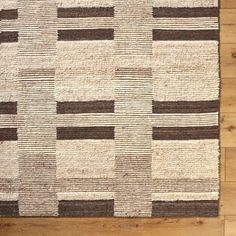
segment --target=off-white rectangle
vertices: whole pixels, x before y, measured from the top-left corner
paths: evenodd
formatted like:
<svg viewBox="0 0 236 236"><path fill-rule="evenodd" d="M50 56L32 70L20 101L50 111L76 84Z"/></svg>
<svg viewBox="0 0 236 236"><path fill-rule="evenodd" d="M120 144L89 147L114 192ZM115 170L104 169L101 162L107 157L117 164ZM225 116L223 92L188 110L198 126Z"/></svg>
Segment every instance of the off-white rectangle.
<svg viewBox="0 0 236 236"><path fill-rule="evenodd" d="M59 201L62 200L105 200L114 199L114 193L112 192L68 192L62 193L64 192L61 192L57 193L57 198Z"/></svg>
<svg viewBox="0 0 236 236"><path fill-rule="evenodd" d="M115 153L115 140L93 140L57 140L57 148L56 152L57 162L57 178L110 178L114 177Z"/></svg>

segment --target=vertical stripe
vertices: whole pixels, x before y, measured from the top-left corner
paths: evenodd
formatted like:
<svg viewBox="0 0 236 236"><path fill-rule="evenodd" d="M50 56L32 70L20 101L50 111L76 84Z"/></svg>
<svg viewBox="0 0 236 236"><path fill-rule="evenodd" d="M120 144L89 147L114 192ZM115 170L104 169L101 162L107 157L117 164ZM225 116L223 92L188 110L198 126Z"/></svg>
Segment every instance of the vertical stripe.
<svg viewBox="0 0 236 236"><path fill-rule="evenodd" d="M152 205L151 196L151 183L152 135L152 130L151 125L148 120L152 112L152 70L148 63L143 64L146 58L152 54L152 29L151 25L152 15L152 0L144 0L140 2L133 0L125 1L121 0L115 0L115 25L119 25L115 29L115 54L119 57L117 69L115 75L115 111L118 118L118 123L116 127L115 140L116 147L115 168L116 184L115 182L114 209L115 216L129 216L144 217L151 216ZM134 57L143 62L133 67L133 63Z"/></svg>
<svg viewBox="0 0 236 236"><path fill-rule="evenodd" d="M19 201L19 210L21 216L54 216L58 215L58 203L55 189L56 169L56 128L54 126L56 111L56 104L54 94L54 80L55 74L54 63L56 52L57 33L56 28L56 23L57 15L55 2L52 0L18 0L20 26L18 58L20 71L18 78L21 86L18 103L18 117L20 121L18 146L19 146L19 176L20 180Z"/></svg>

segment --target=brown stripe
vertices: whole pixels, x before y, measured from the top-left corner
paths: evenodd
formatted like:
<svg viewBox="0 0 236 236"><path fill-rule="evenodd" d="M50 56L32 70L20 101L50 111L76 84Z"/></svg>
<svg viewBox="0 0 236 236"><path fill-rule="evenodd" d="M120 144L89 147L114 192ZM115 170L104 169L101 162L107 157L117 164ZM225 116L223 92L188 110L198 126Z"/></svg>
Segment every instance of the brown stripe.
<svg viewBox="0 0 236 236"><path fill-rule="evenodd" d="M2 20L10 20L17 19L18 17L18 10L16 9L10 9L4 10L4 9L0 11L0 15L1 13L0 18Z"/></svg>
<svg viewBox="0 0 236 236"><path fill-rule="evenodd" d="M0 216L19 216L19 214L18 201L0 201Z"/></svg>
<svg viewBox="0 0 236 236"><path fill-rule="evenodd" d="M17 128L0 128L0 141L10 141L17 140Z"/></svg>
<svg viewBox="0 0 236 236"><path fill-rule="evenodd" d="M217 126L203 126L201 127L153 127L153 140L182 140L201 139L218 139L219 137L219 127Z"/></svg>
<svg viewBox="0 0 236 236"><path fill-rule="evenodd" d="M219 40L219 31L217 30L167 30L153 29L153 40Z"/></svg>
<svg viewBox="0 0 236 236"><path fill-rule="evenodd" d="M76 139L114 139L114 127L58 127L57 130L57 139L61 140Z"/></svg>
<svg viewBox="0 0 236 236"><path fill-rule="evenodd" d="M91 17L114 17L114 7L77 7L75 8L57 8L58 18L72 18Z"/></svg>
<svg viewBox="0 0 236 236"><path fill-rule="evenodd" d="M192 216L197 217L213 217L218 216L218 201L213 200L207 201L209 200L203 200L199 201L175 201L171 202L155 201L152 202L152 216L157 217L188 217Z"/></svg>
<svg viewBox="0 0 236 236"><path fill-rule="evenodd" d="M166 17L176 17L176 18L180 17L184 18L199 17L218 17L219 15L219 8L215 7L211 7L207 8L208 7L187 8L180 8L162 7L158 8L154 7L153 10L153 17L157 18Z"/></svg>
<svg viewBox="0 0 236 236"><path fill-rule="evenodd" d="M0 114L17 114L17 102L0 102Z"/></svg>
<svg viewBox="0 0 236 236"><path fill-rule="evenodd" d="M0 41L1 43L5 43L18 42L18 32L12 31L4 31L6 32L1 32L0 37Z"/></svg>
<svg viewBox="0 0 236 236"><path fill-rule="evenodd" d="M64 201L59 201L59 216L90 216L97 217L102 216L104 217L109 216L113 216L114 214L114 200L78 200L68 201L62 200Z"/></svg>
<svg viewBox="0 0 236 236"><path fill-rule="evenodd" d="M178 102L172 101L167 101L161 102L157 101L153 101L153 113L165 114L170 113L203 113L218 112L219 110L219 100L214 100L212 101L176 101Z"/></svg>
<svg viewBox="0 0 236 236"><path fill-rule="evenodd" d="M57 102L57 114L70 114L89 113L114 113L114 101L82 101L80 102Z"/></svg>
<svg viewBox="0 0 236 236"><path fill-rule="evenodd" d="M75 29L77 30L58 30L58 40L61 41L66 41L85 40L113 40L114 38L114 30L112 29L79 29L81 30Z"/></svg>

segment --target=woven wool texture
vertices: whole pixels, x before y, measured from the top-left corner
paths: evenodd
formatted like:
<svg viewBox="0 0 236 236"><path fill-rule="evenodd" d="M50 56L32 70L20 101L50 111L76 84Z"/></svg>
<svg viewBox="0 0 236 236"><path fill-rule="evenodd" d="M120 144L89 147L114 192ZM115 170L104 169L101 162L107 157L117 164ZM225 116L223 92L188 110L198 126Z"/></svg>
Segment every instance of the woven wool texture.
<svg viewBox="0 0 236 236"><path fill-rule="evenodd" d="M0 216L110 216L125 217L202 216L217 216L219 196L219 82L219 18L218 0L22 0L1 0L0 107Z"/></svg>

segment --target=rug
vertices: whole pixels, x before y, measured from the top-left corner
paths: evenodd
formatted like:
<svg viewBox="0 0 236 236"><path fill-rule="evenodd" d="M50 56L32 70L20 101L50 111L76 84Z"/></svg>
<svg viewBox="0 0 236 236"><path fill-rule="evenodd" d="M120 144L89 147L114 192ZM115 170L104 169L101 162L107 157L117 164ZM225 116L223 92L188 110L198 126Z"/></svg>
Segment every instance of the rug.
<svg viewBox="0 0 236 236"><path fill-rule="evenodd" d="M219 188L219 26L218 21L219 13L218 0L23 0L1 0L0 107L0 216L74 216L159 217L218 216Z"/></svg>

